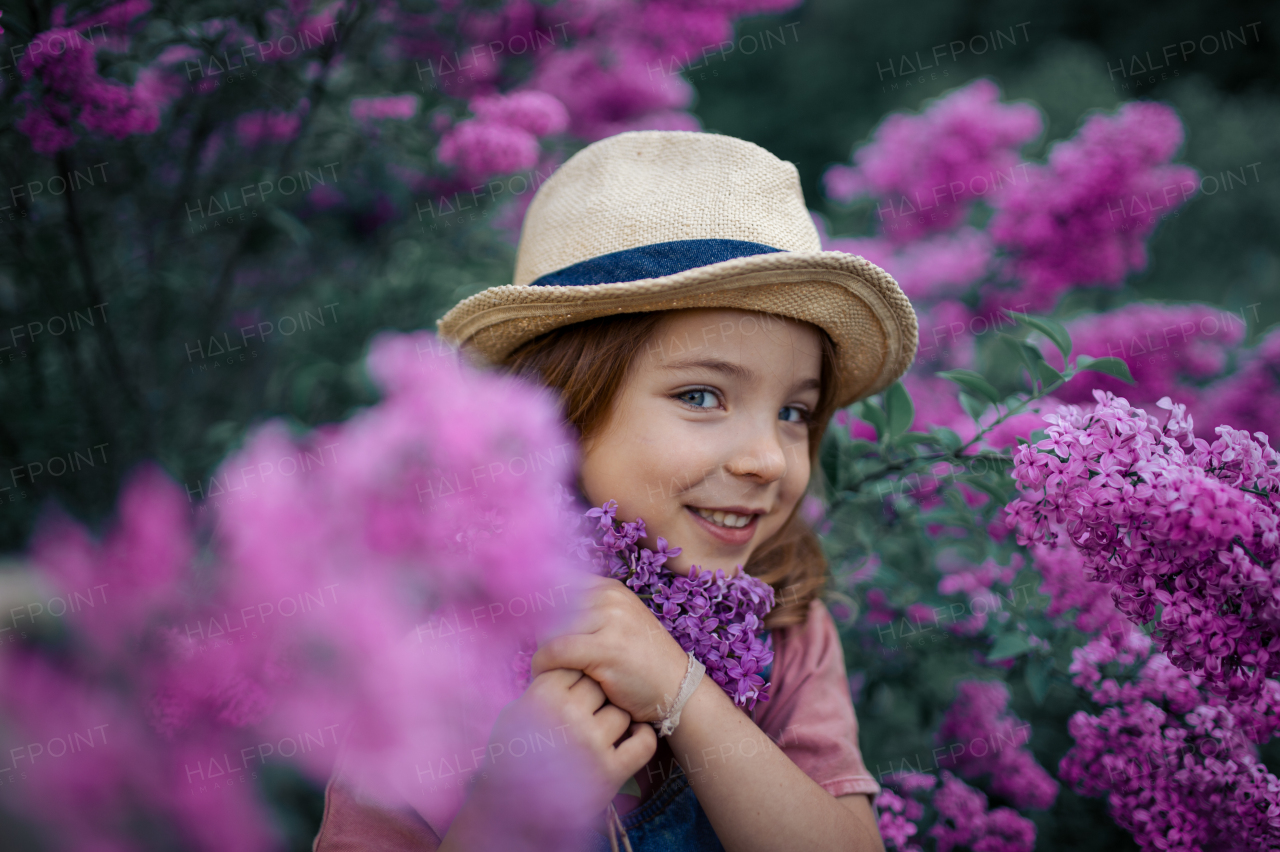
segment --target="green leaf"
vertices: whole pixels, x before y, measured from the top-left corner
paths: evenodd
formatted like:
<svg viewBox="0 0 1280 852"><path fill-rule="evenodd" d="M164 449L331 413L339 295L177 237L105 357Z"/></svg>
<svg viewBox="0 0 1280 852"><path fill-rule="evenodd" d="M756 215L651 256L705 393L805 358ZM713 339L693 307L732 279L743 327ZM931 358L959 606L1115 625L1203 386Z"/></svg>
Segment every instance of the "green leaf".
<svg viewBox="0 0 1280 852"><path fill-rule="evenodd" d="M1054 669L1054 661L1053 657L1036 655L1028 658L1025 676L1025 681L1034 701L1038 705L1042 705L1046 697L1051 675Z"/></svg>
<svg viewBox="0 0 1280 852"><path fill-rule="evenodd" d="M985 398L992 403L998 403L1001 397L992 385L981 375L972 371L959 369L936 373L940 376L959 385L964 389L977 396Z"/></svg>
<svg viewBox="0 0 1280 852"><path fill-rule="evenodd" d="M1049 339L1062 354L1065 364L1072 350L1072 342L1068 331L1059 323L1049 318L1018 315L1006 309L1006 313L1020 323L1039 332Z"/></svg>
<svg viewBox="0 0 1280 852"><path fill-rule="evenodd" d="M949 451L954 451L960 448L964 443L960 436L952 430L946 427L934 427L932 432L938 439L944 448Z"/></svg>
<svg viewBox="0 0 1280 852"><path fill-rule="evenodd" d="M885 401L887 412L888 433L891 440L895 440L903 434L910 426L914 418L914 407L909 394L904 387L901 382L896 382L885 392Z"/></svg>
<svg viewBox="0 0 1280 852"><path fill-rule="evenodd" d="M1127 365L1123 360L1115 357L1107 357L1095 359L1085 355L1080 355L1074 363L1078 371L1093 371L1103 373L1119 379L1130 384L1135 383Z"/></svg>
<svg viewBox="0 0 1280 852"><path fill-rule="evenodd" d="M887 431L888 421L886 414L877 404L868 400L860 402L859 417L874 427L878 439L882 439Z"/></svg>
<svg viewBox="0 0 1280 852"><path fill-rule="evenodd" d="M1015 354L1019 357L1027 369L1029 377L1033 384L1040 375L1039 370L1040 365L1045 363L1042 353L1035 347L1010 335L1001 333L1000 338L1013 349Z"/></svg>
<svg viewBox="0 0 1280 852"><path fill-rule="evenodd" d="M1001 635L987 655L987 660L996 661L1016 657L1030 650L1031 646L1025 633L1019 632L1011 632Z"/></svg>
<svg viewBox="0 0 1280 852"><path fill-rule="evenodd" d="M1050 365L1042 360L1037 366L1041 382L1045 386L1064 380L1064 376Z"/></svg>
<svg viewBox="0 0 1280 852"><path fill-rule="evenodd" d="M959 400L962 407L965 411L976 423L987 407L987 403L980 401L961 391L959 395Z"/></svg>

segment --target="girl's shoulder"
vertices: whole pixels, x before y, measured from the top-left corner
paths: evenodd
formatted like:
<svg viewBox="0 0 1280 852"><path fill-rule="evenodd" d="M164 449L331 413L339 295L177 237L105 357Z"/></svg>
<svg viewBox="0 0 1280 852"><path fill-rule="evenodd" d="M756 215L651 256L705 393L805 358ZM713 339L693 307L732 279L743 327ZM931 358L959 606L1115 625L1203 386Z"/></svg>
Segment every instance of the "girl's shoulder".
<svg viewBox="0 0 1280 852"><path fill-rule="evenodd" d="M856 793L877 794L880 788L864 765L858 744L858 727L839 632L822 598L815 598L809 605L805 622L773 630L774 654L768 700L757 704L752 713L753 720L804 772L835 796Z"/></svg>
<svg viewBox="0 0 1280 852"><path fill-rule="evenodd" d="M809 602L805 621L770 631L773 651L772 672L777 682L801 681L820 671L837 669L843 674L844 660L838 631L824 601L818 596Z"/></svg>

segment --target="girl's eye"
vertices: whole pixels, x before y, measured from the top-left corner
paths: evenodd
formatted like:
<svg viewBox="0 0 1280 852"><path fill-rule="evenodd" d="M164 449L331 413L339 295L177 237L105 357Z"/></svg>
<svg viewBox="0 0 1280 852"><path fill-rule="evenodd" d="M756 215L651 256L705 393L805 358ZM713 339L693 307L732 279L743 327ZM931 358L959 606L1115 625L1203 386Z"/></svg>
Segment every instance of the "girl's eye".
<svg viewBox="0 0 1280 852"><path fill-rule="evenodd" d="M714 393L707 389L693 389L678 394L676 398L696 408L712 408L718 403L718 399Z"/></svg>
<svg viewBox="0 0 1280 852"><path fill-rule="evenodd" d="M779 419L788 422L807 422L809 418L809 413L806 409L796 406L786 406L779 410Z"/></svg>

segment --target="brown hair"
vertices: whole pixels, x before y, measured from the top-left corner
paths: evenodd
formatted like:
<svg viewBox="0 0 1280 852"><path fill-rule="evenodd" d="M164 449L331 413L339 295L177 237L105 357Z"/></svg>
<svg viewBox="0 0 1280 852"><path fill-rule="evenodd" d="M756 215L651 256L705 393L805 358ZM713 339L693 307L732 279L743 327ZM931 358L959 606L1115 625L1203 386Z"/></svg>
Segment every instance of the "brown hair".
<svg viewBox="0 0 1280 852"><path fill-rule="evenodd" d="M607 420L614 401L643 346L649 342L668 312L657 311L604 317L563 326L525 342L504 359L499 368L558 391L567 422L576 428L580 441L594 434ZM765 626L772 629L805 622L810 602L824 590L828 575L826 560L814 531L799 515L799 502L782 528L753 553L744 570L770 584L775 589L775 606L766 619ZM817 455L824 431L835 408L833 372L837 363L835 346L826 332L819 330L821 353L820 397L809 427L810 486L822 479Z"/></svg>

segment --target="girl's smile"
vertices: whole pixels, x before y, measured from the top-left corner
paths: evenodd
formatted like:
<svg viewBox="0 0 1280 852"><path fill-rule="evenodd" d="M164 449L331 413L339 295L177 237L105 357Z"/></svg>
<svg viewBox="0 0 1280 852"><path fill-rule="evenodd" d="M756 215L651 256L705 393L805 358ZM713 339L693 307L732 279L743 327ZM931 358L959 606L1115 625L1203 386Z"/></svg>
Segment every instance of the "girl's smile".
<svg viewBox="0 0 1280 852"><path fill-rule="evenodd" d="M713 509L685 506L708 532L712 537L720 541L735 545L741 545L750 541L754 534L757 526L757 520L765 510L752 510L742 507L726 507Z"/></svg>
<svg viewBox="0 0 1280 852"><path fill-rule="evenodd" d="M821 353L818 330L810 324L731 309L695 309L669 312L634 360L604 425L583 441L582 489L594 506L614 498L620 519L644 518L648 534L644 545L654 549L658 535L683 551L666 564L678 574L687 574L693 564L730 575L786 523L809 483L809 425L819 401Z"/></svg>

